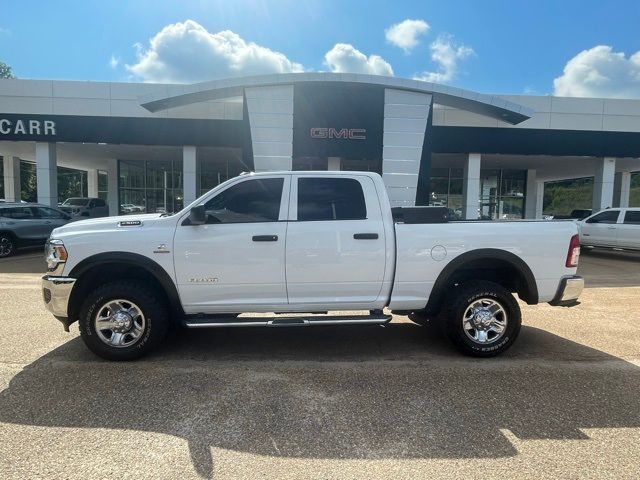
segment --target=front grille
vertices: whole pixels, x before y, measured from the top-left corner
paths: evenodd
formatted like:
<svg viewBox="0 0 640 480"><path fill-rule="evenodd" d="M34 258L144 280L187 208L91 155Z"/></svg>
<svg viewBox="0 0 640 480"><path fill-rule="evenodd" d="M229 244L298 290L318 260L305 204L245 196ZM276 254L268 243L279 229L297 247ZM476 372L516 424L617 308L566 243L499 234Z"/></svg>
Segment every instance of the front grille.
<svg viewBox="0 0 640 480"><path fill-rule="evenodd" d="M45 304L46 304L50 303L51 299L51 291L47 288L43 288L43 296Z"/></svg>

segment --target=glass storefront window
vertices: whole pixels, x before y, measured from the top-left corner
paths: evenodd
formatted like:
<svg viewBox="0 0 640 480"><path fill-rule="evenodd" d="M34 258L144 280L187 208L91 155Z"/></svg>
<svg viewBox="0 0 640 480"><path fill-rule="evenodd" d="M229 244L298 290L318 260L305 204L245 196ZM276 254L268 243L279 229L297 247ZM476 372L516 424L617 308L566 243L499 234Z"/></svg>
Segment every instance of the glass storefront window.
<svg viewBox="0 0 640 480"><path fill-rule="evenodd" d="M58 202L60 203L64 202L67 198L74 197L87 197L88 187L87 172L83 170L79 170L57 166L57 173L58 195Z"/></svg>
<svg viewBox="0 0 640 480"><path fill-rule="evenodd" d="M5 198L4 179L4 160L2 156L0 156L0 198Z"/></svg>
<svg viewBox="0 0 640 480"><path fill-rule="evenodd" d="M512 219L523 218L524 212L524 201L526 181L526 171L518 170L482 169L481 173L479 207L480 217L484 219ZM433 168L430 173L430 206L445 206L449 208L452 215L456 218L463 218L463 169L455 168Z"/></svg>
<svg viewBox="0 0 640 480"><path fill-rule="evenodd" d="M119 197L121 214L150 213L173 213L183 208L182 160L142 161L119 160Z"/></svg>
<svg viewBox="0 0 640 480"><path fill-rule="evenodd" d="M635 172L631 174L630 188L630 192L629 207L640 207L640 172Z"/></svg>
<svg viewBox="0 0 640 480"><path fill-rule="evenodd" d="M107 172L102 171L98 171L98 198L108 201L108 176Z"/></svg>
<svg viewBox="0 0 640 480"><path fill-rule="evenodd" d="M199 156L198 161L197 189L199 197L221 183L229 179L237 176L244 171L249 171L242 161L242 150L238 148L213 148L204 150Z"/></svg>

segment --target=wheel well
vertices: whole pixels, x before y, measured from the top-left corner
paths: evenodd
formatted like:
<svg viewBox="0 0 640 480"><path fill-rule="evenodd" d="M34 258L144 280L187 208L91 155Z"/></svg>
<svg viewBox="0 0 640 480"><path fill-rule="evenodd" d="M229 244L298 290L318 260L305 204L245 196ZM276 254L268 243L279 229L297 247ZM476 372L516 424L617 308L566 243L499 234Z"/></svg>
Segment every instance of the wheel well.
<svg viewBox="0 0 640 480"><path fill-rule="evenodd" d="M437 280L426 308L427 312L438 312L446 296L451 290L464 283L476 280L490 281L499 284L512 293L517 293L520 298L529 304L535 304L538 300L537 286L531 272L526 265L520 265L509 258L500 258L485 256L481 256L460 262L448 271L444 271Z"/></svg>
<svg viewBox="0 0 640 480"><path fill-rule="evenodd" d="M143 266L128 262L111 261L104 263L97 263L83 269L80 275L76 276L76 280L69 300L68 311L69 323L75 322L78 318L83 301L90 292L107 282L125 279L141 280L147 286L155 290L168 299L171 309L175 316L182 311L178 300L177 304L174 297L165 287L155 274Z"/></svg>

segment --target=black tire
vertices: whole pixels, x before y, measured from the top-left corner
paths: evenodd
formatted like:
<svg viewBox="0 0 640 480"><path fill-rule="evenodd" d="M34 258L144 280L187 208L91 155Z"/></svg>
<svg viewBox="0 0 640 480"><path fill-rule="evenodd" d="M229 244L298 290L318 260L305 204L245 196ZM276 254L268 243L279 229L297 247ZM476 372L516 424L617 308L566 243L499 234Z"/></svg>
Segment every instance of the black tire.
<svg viewBox="0 0 640 480"><path fill-rule="evenodd" d="M108 360L132 360L142 357L160 345L164 340L169 329L171 320L168 307L161 296L157 291L146 286L143 282L135 280L124 280L106 284L89 293L80 310L79 323L81 337L88 348L97 355ZM110 345L101 339L96 331L94 320L104 305L111 300L123 299L131 302L138 306L144 316L145 324L139 339L131 345L118 347Z"/></svg>
<svg viewBox="0 0 640 480"><path fill-rule="evenodd" d="M492 357L500 354L509 348L515 341L521 328L521 313L520 308L516 300L510 292L500 285L489 281L474 281L461 285L453 290L447 299L444 314L444 331L452 343L464 354L476 357ZM465 313L469 307L480 299L489 299L501 306L506 316L506 326L501 334L493 340L489 338L484 342L479 342L472 339L463 326L463 320Z"/></svg>
<svg viewBox="0 0 640 480"><path fill-rule="evenodd" d="M4 258L9 257L15 254L16 248L16 241L14 237L10 234L6 233L0 233L0 258Z"/></svg>

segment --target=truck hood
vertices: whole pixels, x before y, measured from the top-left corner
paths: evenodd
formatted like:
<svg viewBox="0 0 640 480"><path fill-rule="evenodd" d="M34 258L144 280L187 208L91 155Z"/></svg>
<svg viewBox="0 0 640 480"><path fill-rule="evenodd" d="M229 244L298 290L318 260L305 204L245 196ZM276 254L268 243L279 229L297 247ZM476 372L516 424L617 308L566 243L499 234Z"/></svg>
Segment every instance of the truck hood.
<svg viewBox="0 0 640 480"><path fill-rule="evenodd" d="M57 228L53 230L51 237L55 237L58 235L66 235L72 233L92 232L101 231L108 231L118 229L139 228L149 224L155 224L162 214L142 214L138 215L130 215L106 217L74 221L63 226Z"/></svg>

